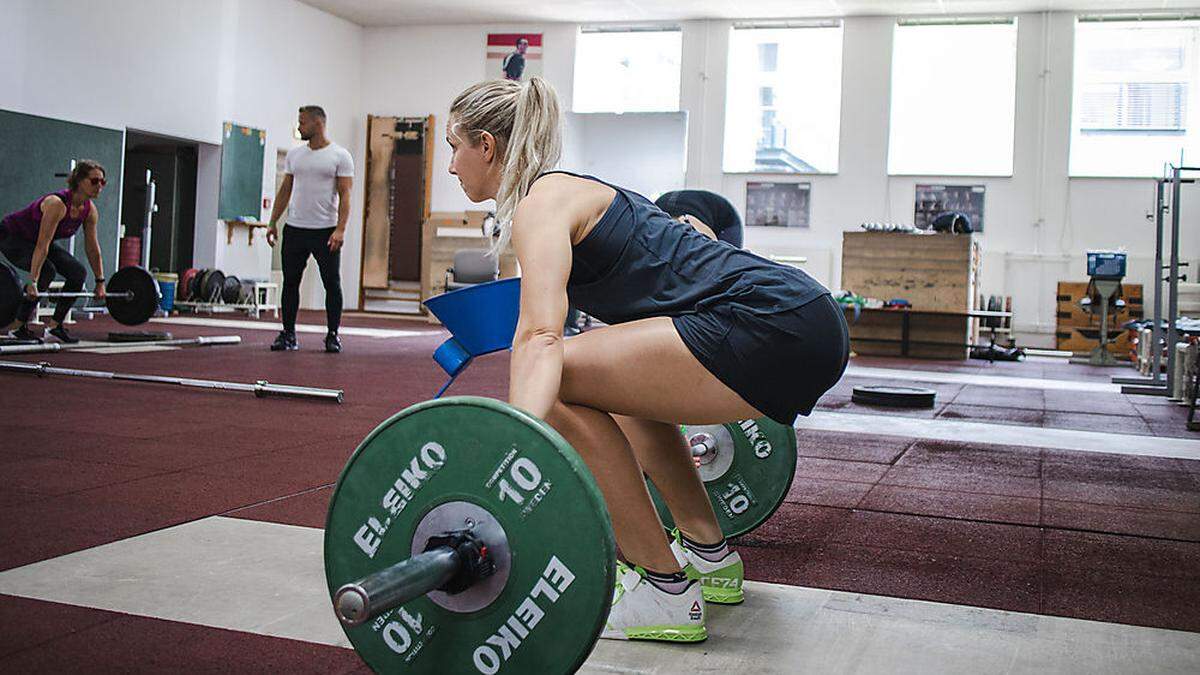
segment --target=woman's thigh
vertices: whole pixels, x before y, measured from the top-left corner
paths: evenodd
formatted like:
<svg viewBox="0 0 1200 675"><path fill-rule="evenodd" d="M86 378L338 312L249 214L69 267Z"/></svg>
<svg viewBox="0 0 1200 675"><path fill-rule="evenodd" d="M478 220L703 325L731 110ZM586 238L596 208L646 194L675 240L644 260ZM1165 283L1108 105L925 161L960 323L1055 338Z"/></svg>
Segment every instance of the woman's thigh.
<svg viewBox="0 0 1200 675"><path fill-rule="evenodd" d="M560 399L567 403L582 405L617 414L665 422L689 424L710 424L763 416L704 367L686 346L668 317L656 317L588 331L566 341Z"/></svg>

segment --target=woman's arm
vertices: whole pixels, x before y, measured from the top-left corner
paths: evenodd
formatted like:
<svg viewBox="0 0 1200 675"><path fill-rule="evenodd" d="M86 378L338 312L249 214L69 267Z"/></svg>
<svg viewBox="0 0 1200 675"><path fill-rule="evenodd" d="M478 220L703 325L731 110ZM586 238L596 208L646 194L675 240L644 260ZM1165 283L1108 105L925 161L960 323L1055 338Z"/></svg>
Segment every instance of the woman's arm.
<svg viewBox="0 0 1200 675"><path fill-rule="evenodd" d="M98 240L98 210L92 202L88 217L84 224L85 242L85 251L95 279L95 293L99 299L103 299L105 295L105 278L103 268L102 252Z"/></svg>
<svg viewBox="0 0 1200 675"><path fill-rule="evenodd" d="M40 205L42 215L38 238L32 256L30 269L31 279L30 285L36 289L42 267L45 261L58 224L65 216L67 212L67 206L61 199L52 195L44 198ZM31 295L27 290L27 295Z"/></svg>
<svg viewBox="0 0 1200 675"><path fill-rule="evenodd" d="M558 398L564 357L563 328L568 306L566 287L572 260L571 236L574 224L570 215L574 209L564 208L562 190L557 190L547 180L545 185L538 184L520 204L515 215L512 230L514 247L522 271L519 318L514 338L510 370L509 403L544 419Z"/></svg>

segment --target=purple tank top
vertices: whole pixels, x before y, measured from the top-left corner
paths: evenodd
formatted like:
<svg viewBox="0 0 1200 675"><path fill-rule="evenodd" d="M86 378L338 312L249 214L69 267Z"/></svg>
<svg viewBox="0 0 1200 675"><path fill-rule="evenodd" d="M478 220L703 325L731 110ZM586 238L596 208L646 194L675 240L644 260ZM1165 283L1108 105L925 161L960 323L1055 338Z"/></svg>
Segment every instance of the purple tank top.
<svg viewBox="0 0 1200 675"><path fill-rule="evenodd" d="M4 228L12 235L31 241L36 242L40 231L42 214L41 206L42 202L49 194L35 200L27 206L4 217L2 223ZM70 210L71 197L69 189L65 189L50 194L60 198L68 207L68 213L58 224L53 239L60 239L69 238L80 228L87 218L91 209L91 201L84 202L77 217L71 217Z"/></svg>

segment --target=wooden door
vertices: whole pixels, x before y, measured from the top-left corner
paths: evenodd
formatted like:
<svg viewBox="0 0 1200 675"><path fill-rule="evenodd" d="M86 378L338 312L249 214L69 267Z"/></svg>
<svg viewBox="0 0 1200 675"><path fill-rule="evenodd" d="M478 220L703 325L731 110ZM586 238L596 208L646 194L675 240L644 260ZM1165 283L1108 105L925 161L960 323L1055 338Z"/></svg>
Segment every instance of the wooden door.
<svg viewBox="0 0 1200 675"><path fill-rule="evenodd" d="M421 226L426 214L426 185L427 177L426 134L428 127L426 118L398 120L395 127L392 161L391 204L391 225L389 241L389 279L400 281L420 281Z"/></svg>

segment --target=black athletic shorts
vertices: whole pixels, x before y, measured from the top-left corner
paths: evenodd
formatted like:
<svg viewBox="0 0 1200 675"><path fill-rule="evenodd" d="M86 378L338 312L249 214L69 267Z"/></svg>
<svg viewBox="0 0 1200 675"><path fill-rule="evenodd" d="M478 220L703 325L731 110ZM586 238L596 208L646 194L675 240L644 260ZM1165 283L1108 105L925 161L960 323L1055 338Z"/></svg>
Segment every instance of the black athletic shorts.
<svg viewBox="0 0 1200 675"><path fill-rule="evenodd" d="M810 415L819 398L839 381L847 365L849 354L848 328L842 310L828 293L799 307L774 313L758 313L736 303L721 303L703 311L674 317L673 322L685 344L705 367L752 406L774 420L790 426L798 415Z"/></svg>

